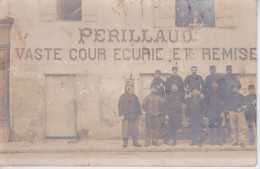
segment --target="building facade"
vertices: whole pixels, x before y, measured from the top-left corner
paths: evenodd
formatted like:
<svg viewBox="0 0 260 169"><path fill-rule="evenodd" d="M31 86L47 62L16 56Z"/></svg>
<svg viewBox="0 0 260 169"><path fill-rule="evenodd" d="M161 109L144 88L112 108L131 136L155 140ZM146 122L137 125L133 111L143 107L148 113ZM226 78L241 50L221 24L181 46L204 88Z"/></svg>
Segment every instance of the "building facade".
<svg viewBox="0 0 260 169"><path fill-rule="evenodd" d="M119 117L117 105L120 95L124 93L126 80L134 82L134 90L141 103L146 95L149 94L149 87L155 70L162 70L164 80L171 72L171 66L178 66L180 75L184 78L189 75L191 66L198 66L198 72L204 79L209 73L209 66L214 64L217 68L217 73L225 73L226 65L233 65L233 73L237 73L242 83L241 93L246 94L248 85L252 84L256 85L256 1L248 2L244 0L206 0L202 1L166 0L111 0L107 1L75 0L72 4L70 0L40 0L36 1L28 0L21 1L11 0L2 0L0 3L2 20L0 18L0 50L2 79L1 112L1 125L5 127L1 132L6 134L5 140L13 141L20 140L39 140L51 138L109 139L121 139L121 121ZM141 137L144 135L144 117L139 121Z"/></svg>

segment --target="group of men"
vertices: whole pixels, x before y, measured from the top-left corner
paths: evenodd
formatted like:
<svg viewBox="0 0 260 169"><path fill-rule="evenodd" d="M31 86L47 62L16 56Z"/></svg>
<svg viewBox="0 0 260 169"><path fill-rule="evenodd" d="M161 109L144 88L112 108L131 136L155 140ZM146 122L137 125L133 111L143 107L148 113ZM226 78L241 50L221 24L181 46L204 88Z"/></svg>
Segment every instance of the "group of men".
<svg viewBox="0 0 260 169"><path fill-rule="evenodd" d="M176 145L176 133L182 126L182 113L185 109L185 115L189 123L191 134L191 145L201 145L205 138L210 138L212 145L221 145L226 142L226 137L231 136L233 146L238 145L242 147L247 143L246 138L249 133L249 144L254 145L254 125L256 125L256 97L254 85L248 85L249 94L244 97L239 91L241 84L237 76L232 73L232 65L226 66L226 75L216 74L216 66L210 66L210 75L206 77L205 82L201 76L197 74L197 66L191 66L191 74L186 77L184 81L178 74L178 67L172 67L172 75L167 78L166 82L162 79L160 70L155 70L155 76L150 86L151 92L143 101L143 105L140 105L138 98L133 92L133 84L126 84L125 93L121 95L118 103L119 115L122 120L123 147L127 147L128 143L128 137L132 135L133 141L133 145L137 147L141 146L138 142L138 137L139 133L138 126L138 119L142 114L142 108L146 114L146 140L145 147L152 145L159 146L158 139L162 136L165 144ZM227 131L225 134L225 127Z"/></svg>

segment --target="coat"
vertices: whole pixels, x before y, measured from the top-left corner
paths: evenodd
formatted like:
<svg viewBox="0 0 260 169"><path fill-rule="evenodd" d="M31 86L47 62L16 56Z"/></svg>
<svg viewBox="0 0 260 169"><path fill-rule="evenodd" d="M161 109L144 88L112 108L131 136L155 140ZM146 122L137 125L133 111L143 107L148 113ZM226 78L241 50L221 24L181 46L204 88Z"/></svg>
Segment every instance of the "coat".
<svg viewBox="0 0 260 169"><path fill-rule="evenodd" d="M194 89L197 89L203 92L204 92L204 82L203 78L199 75L195 74L190 74L192 75L189 75L185 78L184 83L184 87L188 89L189 93L190 92Z"/></svg>
<svg viewBox="0 0 260 169"><path fill-rule="evenodd" d="M230 111L237 111L237 109L241 108L242 110L242 106L246 105L244 98L245 97L241 94L237 92L237 93L232 92L229 98L230 99L228 103L229 103L228 108L227 106L229 112ZM242 111L244 111L243 109Z"/></svg>
<svg viewBox="0 0 260 169"><path fill-rule="evenodd" d="M136 95L134 94L129 94L125 93L120 96L119 102L118 104L119 116L124 116L124 119L127 120L131 120L138 119L138 118L141 114L141 107L138 99Z"/></svg>
<svg viewBox="0 0 260 169"><path fill-rule="evenodd" d="M249 95L245 96L246 109L245 113L246 111L246 117L247 121L255 121L256 119L256 108L255 110L256 104L254 102L256 99L256 94L247 94Z"/></svg>
<svg viewBox="0 0 260 169"><path fill-rule="evenodd" d="M184 98L185 93L184 88L184 84L183 80L180 76L176 75L172 75L171 77L167 78L165 85L165 90L166 94L170 94L172 91L171 86L174 84L176 84L178 88L178 90L183 96Z"/></svg>
<svg viewBox="0 0 260 169"><path fill-rule="evenodd" d="M181 92L177 91L175 92L173 92L166 96L164 107L164 111L166 114L167 115L178 113L181 113L182 111L182 104L183 104L185 100L184 101L184 97Z"/></svg>
<svg viewBox="0 0 260 169"><path fill-rule="evenodd" d="M198 95L196 96L192 96L189 98L187 98L186 103L186 109L185 114L186 112L186 117L190 118L191 120L196 119L202 119L204 115L204 100Z"/></svg>
<svg viewBox="0 0 260 169"><path fill-rule="evenodd" d="M215 126L215 124L216 124L220 125L222 121L221 114L223 111L223 99L220 90L209 90L206 95L205 98L205 111L207 118L208 116L209 122L209 126Z"/></svg>
<svg viewBox="0 0 260 169"><path fill-rule="evenodd" d="M147 96L146 96L143 102L142 107L145 112L146 112L146 116L155 116L153 117L161 115L163 111L164 99L161 97L155 94L151 94Z"/></svg>
<svg viewBox="0 0 260 169"><path fill-rule="evenodd" d="M157 91L156 90L156 95L163 97L164 97L165 93L165 81L163 79L159 78L154 78L151 84L151 86L155 86L155 87Z"/></svg>
<svg viewBox="0 0 260 169"><path fill-rule="evenodd" d="M218 75L214 73L215 74L211 74L206 77L205 82L205 92L207 92L212 89L212 82L217 81L220 79L219 75Z"/></svg>

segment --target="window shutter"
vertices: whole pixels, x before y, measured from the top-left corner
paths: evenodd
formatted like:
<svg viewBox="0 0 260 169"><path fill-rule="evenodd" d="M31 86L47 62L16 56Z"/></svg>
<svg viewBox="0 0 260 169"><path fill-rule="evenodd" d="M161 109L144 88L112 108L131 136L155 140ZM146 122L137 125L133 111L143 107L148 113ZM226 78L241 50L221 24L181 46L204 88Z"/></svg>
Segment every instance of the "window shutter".
<svg viewBox="0 0 260 169"><path fill-rule="evenodd" d="M155 0L154 3L154 26L158 28L169 27L174 27L175 25L175 0Z"/></svg>
<svg viewBox="0 0 260 169"><path fill-rule="evenodd" d="M43 21L53 21L57 19L57 4L56 0L41 0L42 5L41 6L41 14L42 14L41 16Z"/></svg>
<svg viewBox="0 0 260 169"><path fill-rule="evenodd" d="M216 0L214 1L215 5L215 11L216 27L221 28L231 28L239 26L239 10L240 2L236 0Z"/></svg>
<svg viewBox="0 0 260 169"><path fill-rule="evenodd" d="M97 0L82 0L82 20L86 22L96 22L97 18L97 9L98 11L97 4Z"/></svg>

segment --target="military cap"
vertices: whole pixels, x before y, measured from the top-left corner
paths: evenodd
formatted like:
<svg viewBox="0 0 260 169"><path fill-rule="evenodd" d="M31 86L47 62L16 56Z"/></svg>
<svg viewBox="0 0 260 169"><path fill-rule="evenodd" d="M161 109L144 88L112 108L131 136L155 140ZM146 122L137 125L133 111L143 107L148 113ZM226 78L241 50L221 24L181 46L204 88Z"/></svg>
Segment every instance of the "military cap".
<svg viewBox="0 0 260 169"><path fill-rule="evenodd" d="M226 70L232 70L232 65L227 65L226 68Z"/></svg>
<svg viewBox="0 0 260 169"><path fill-rule="evenodd" d="M161 70L155 70L155 74L161 74Z"/></svg>
<svg viewBox="0 0 260 169"><path fill-rule="evenodd" d="M249 91L251 89L255 89L255 86L253 85L249 85L248 87Z"/></svg>
<svg viewBox="0 0 260 169"><path fill-rule="evenodd" d="M125 86L128 87L126 86L130 86L134 87L134 81L129 79L128 78L125 82Z"/></svg>
<svg viewBox="0 0 260 169"><path fill-rule="evenodd" d="M174 66L173 68L172 66L172 70L178 70L178 67Z"/></svg>
<svg viewBox="0 0 260 169"><path fill-rule="evenodd" d="M211 65L210 68L211 71L212 69L215 70L216 68L216 66L215 65Z"/></svg>

